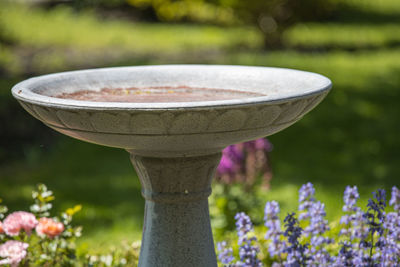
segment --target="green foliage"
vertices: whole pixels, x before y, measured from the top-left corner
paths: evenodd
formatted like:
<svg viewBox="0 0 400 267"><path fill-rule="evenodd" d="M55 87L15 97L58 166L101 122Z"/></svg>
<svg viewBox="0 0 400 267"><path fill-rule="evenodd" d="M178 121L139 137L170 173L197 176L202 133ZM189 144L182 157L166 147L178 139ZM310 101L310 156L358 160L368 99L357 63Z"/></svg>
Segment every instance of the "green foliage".
<svg viewBox="0 0 400 267"><path fill-rule="evenodd" d="M0 219L2 219L6 216L5 215L8 211L8 210L7 206L3 205L2 204L3 201L0 197L0 205L1 203L0 208Z"/></svg>
<svg viewBox="0 0 400 267"><path fill-rule="evenodd" d="M186 21L203 22L222 24L233 24L238 21L231 6L228 4L223 5L222 2L230 2L228 1L187 0L181 0L177 1L169 0L126 0L129 4L139 8L151 7L155 12L158 18L162 21Z"/></svg>
<svg viewBox="0 0 400 267"><path fill-rule="evenodd" d="M236 24L241 23L252 24L258 26L265 36L265 44L269 47L281 46L281 35L289 26L302 21L316 20L327 17L337 8L338 4L336 0L307 0L303 1L291 0L286 1L278 0L268 1L250 0L246 1L232 0L180 0L176 1L170 0L127 0L128 3L139 8L148 7L153 8L159 19L163 21L181 21L210 22L222 24Z"/></svg>
<svg viewBox="0 0 400 267"><path fill-rule="evenodd" d="M73 226L72 221L74 215L82 209L82 205L77 205L62 212L60 217L49 218L52 206L51 202L55 199L53 193L43 184L38 184L37 189L32 192L32 197L35 203L31 208L33 214L29 215L37 218L36 227L36 231L31 233L20 231L18 235L14 236L2 232L4 228L1 228L0 237L0 245L7 244L8 241L13 240L21 242L30 246L24 247L27 251L26 255L21 258L20 266L64 267L73 266L85 267L90 266L102 267L111 266L137 266L138 262L140 243L136 242L130 244L124 243L117 248L110 249L107 254L90 254L86 251L76 252L76 239L81 236L82 227L78 226ZM62 222L62 230L53 235L54 226L45 225L42 220L50 220L50 224L58 224ZM3 216L7 211L6 206L0 206L0 214ZM31 225L31 232L36 225ZM38 230L39 225L43 227L42 230ZM14 223L24 223L14 220ZM18 220L24 220L20 217Z"/></svg>
<svg viewBox="0 0 400 267"><path fill-rule="evenodd" d="M138 265L140 250L140 242L134 242L130 244L123 242L120 247L115 247L111 248L107 254L86 254L83 266L94 267L104 267L111 266L115 267L130 266L136 266Z"/></svg>
<svg viewBox="0 0 400 267"><path fill-rule="evenodd" d="M35 204L30 207L31 212L37 216L38 217L46 217L50 215L49 211L51 210L52 206L51 202L55 199L53 195L53 192L47 189L46 185L42 184L37 185L37 190L32 191L32 197L34 200Z"/></svg>
<svg viewBox="0 0 400 267"><path fill-rule="evenodd" d="M227 231L235 230L235 224L234 217L239 212L245 212L251 215L255 224L261 224L263 219L261 214L253 208L263 206L265 201L264 197L268 190L265 188L260 189L261 179L258 179L253 185L251 190L245 190L243 184L237 183L229 184L215 183L213 186L213 193L210 197L210 214L212 222L212 226L215 234L218 236L223 234Z"/></svg>
<svg viewBox="0 0 400 267"><path fill-rule="evenodd" d="M54 232L55 225L59 224L60 218L58 217L49 218L52 205L51 203L54 199L53 192L48 190L44 184L38 184L37 189L32 192L32 196L34 203L31 207L32 212L31 216L36 218L38 221L35 233L20 231L16 236L8 235L7 232L0 234L0 240L4 243L11 240L22 242L29 245L27 249L27 253L21 264L23 266L76 266L76 248L75 241L81 234L81 227L72 226L72 213L70 213L66 220L66 213L61 213L62 225L58 232ZM49 220L51 225L47 224L43 224L42 219ZM2 206L2 215L7 212L7 208ZM45 232L39 232L38 225L42 226ZM24 220L20 218L14 219L13 223L23 223L15 220ZM35 225L30 225L32 231ZM13 214L8 215L13 217ZM79 210L75 208L76 212Z"/></svg>

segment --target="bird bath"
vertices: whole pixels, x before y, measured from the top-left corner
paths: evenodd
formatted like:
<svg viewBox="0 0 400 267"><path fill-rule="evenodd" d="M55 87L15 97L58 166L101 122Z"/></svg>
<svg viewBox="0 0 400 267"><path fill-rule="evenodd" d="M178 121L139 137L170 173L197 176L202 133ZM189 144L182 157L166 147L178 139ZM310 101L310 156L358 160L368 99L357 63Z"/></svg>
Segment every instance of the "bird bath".
<svg viewBox="0 0 400 267"><path fill-rule="evenodd" d="M125 149L130 153L132 162L139 176L142 187L142 194L146 201L143 234L139 264L140 267L183 266L213 267L217 266L208 208L208 197L211 193L211 181L221 157L221 150L229 145L273 134L291 125L300 119L323 99L331 88L330 80L318 74L288 69L257 67L205 65L166 65L160 66L126 67L86 70L51 74L29 79L14 86L12 90L13 95L30 114L55 130L72 137L97 144Z"/></svg>

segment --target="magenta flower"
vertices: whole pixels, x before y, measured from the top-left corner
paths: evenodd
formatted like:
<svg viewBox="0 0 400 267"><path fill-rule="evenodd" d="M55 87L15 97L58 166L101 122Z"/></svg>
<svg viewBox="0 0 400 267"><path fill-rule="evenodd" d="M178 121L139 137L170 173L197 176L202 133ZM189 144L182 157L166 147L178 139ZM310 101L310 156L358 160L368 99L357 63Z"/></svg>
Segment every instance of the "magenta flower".
<svg viewBox="0 0 400 267"><path fill-rule="evenodd" d="M259 139L226 147L222 152L222 158L218 167L216 178L226 184L237 182L246 183L249 185L253 185L257 176L261 173L263 176L264 186L268 188L268 184L272 174L269 165L268 154L272 149L272 145L266 138L261 138Z"/></svg>
<svg viewBox="0 0 400 267"><path fill-rule="evenodd" d="M217 172L220 174L228 174L234 173L234 164L230 158L223 154L223 155L221 159L220 163L217 169Z"/></svg>
<svg viewBox="0 0 400 267"><path fill-rule="evenodd" d="M0 257L5 259L0 259L0 265L6 265L8 264L12 266L10 267L15 267L26 257L27 253L26 249L30 246L26 243L21 242L13 240L9 240L4 244L0 245Z"/></svg>
<svg viewBox="0 0 400 267"><path fill-rule="evenodd" d="M255 140L246 142L245 141L244 146L250 150L260 151L271 152L272 150L272 145L267 139L263 138L260 138Z"/></svg>
<svg viewBox="0 0 400 267"><path fill-rule="evenodd" d="M21 211L17 211L19 212L14 212L8 215L4 221L3 220L3 225L4 231L7 235L11 236L15 236L19 235L21 229L23 229L29 236L33 228L35 228L38 222L35 217L32 213Z"/></svg>

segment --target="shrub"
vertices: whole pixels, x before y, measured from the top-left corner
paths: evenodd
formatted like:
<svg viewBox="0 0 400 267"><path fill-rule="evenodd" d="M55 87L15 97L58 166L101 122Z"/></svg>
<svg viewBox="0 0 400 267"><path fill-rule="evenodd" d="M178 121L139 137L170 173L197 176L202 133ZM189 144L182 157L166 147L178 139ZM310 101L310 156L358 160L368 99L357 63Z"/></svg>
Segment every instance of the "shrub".
<svg viewBox="0 0 400 267"><path fill-rule="evenodd" d="M239 213L235 216L238 241L238 258L235 262L234 251L225 241L218 243L219 259L223 266L238 267L245 267L262 266L262 263L274 266L398 266L400 262L400 191L397 187L393 187L389 204L394 207L392 212L386 211L386 194L385 190L380 189L373 193L373 198L369 199L366 210L362 210L357 204L359 196L357 187L346 187L344 194L344 203L343 210L345 214L341 217L340 222L329 225L326 216L324 204L314 198L315 190L312 184L308 183L302 186L299 192L299 213L297 217L295 212L286 215L283 227L279 218L279 205L276 201L267 202L264 211L264 220L267 230L265 236L260 238L255 235L251 219L244 213Z"/></svg>
<svg viewBox="0 0 400 267"><path fill-rule="evenodd" d="M11 267L22 266L60 267L73 266L93 266L100 267L111 266L115 267L122 266L136 266L138 262L140 243L124 244L116 249L111 249L109 253L104 254L81 253L77 253L75 240L81 236L81 227L72 225L73 215L82 209L80 205L68 209L59 216L50 217L50 212L54 198L52 191L48 190L45 185L40 184L32 194L35 203L29 208L31 212L21 211L12 212L7 214L8 210L6 206L0 204L0 220L5 219L0 222L0 265L6 265Z"/></svg>
<svg viewBox="0 0 400 267"><path fill-rule="evenodd" d="M76 252L75 239L81 235L81 227L75 227L71 225L73 215L81 209L79 205L65 211L58 217L50 217L50 212L54 198L52 191L48 190L46 186L41 183L32 194L35 203L30 207L31 212L21 211L12 212L5 216L8 211L5 205L0 207L0 219L5 218L0 224L0 265L21 266L75 266L76 260Z"/></svg>

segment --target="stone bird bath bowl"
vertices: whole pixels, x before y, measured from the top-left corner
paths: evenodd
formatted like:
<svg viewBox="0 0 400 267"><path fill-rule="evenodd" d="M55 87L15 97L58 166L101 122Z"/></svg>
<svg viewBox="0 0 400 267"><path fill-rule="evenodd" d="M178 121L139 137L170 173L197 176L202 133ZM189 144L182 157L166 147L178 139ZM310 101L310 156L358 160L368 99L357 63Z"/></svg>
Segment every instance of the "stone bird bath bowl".
<svg viewBox="0 0 400 267"><path fill-rule="evenodd" d="M184 266L213 267L217 265L210 222L207 197L211 194L211 181L221 156L221 150L229 145L273 134L297 122L323 99L331 88L330 80L319 74L287 69L259 67L204 65L165 65L159 66L125 67L75 71L46 75L26 80L13 87L12 94L30 114L55 130L72 137L97 144L125 149L130 153L132 162L140 178L143 196L146 200L142 243L139 263L141 267L165 266L178 267Z"/></svg>

